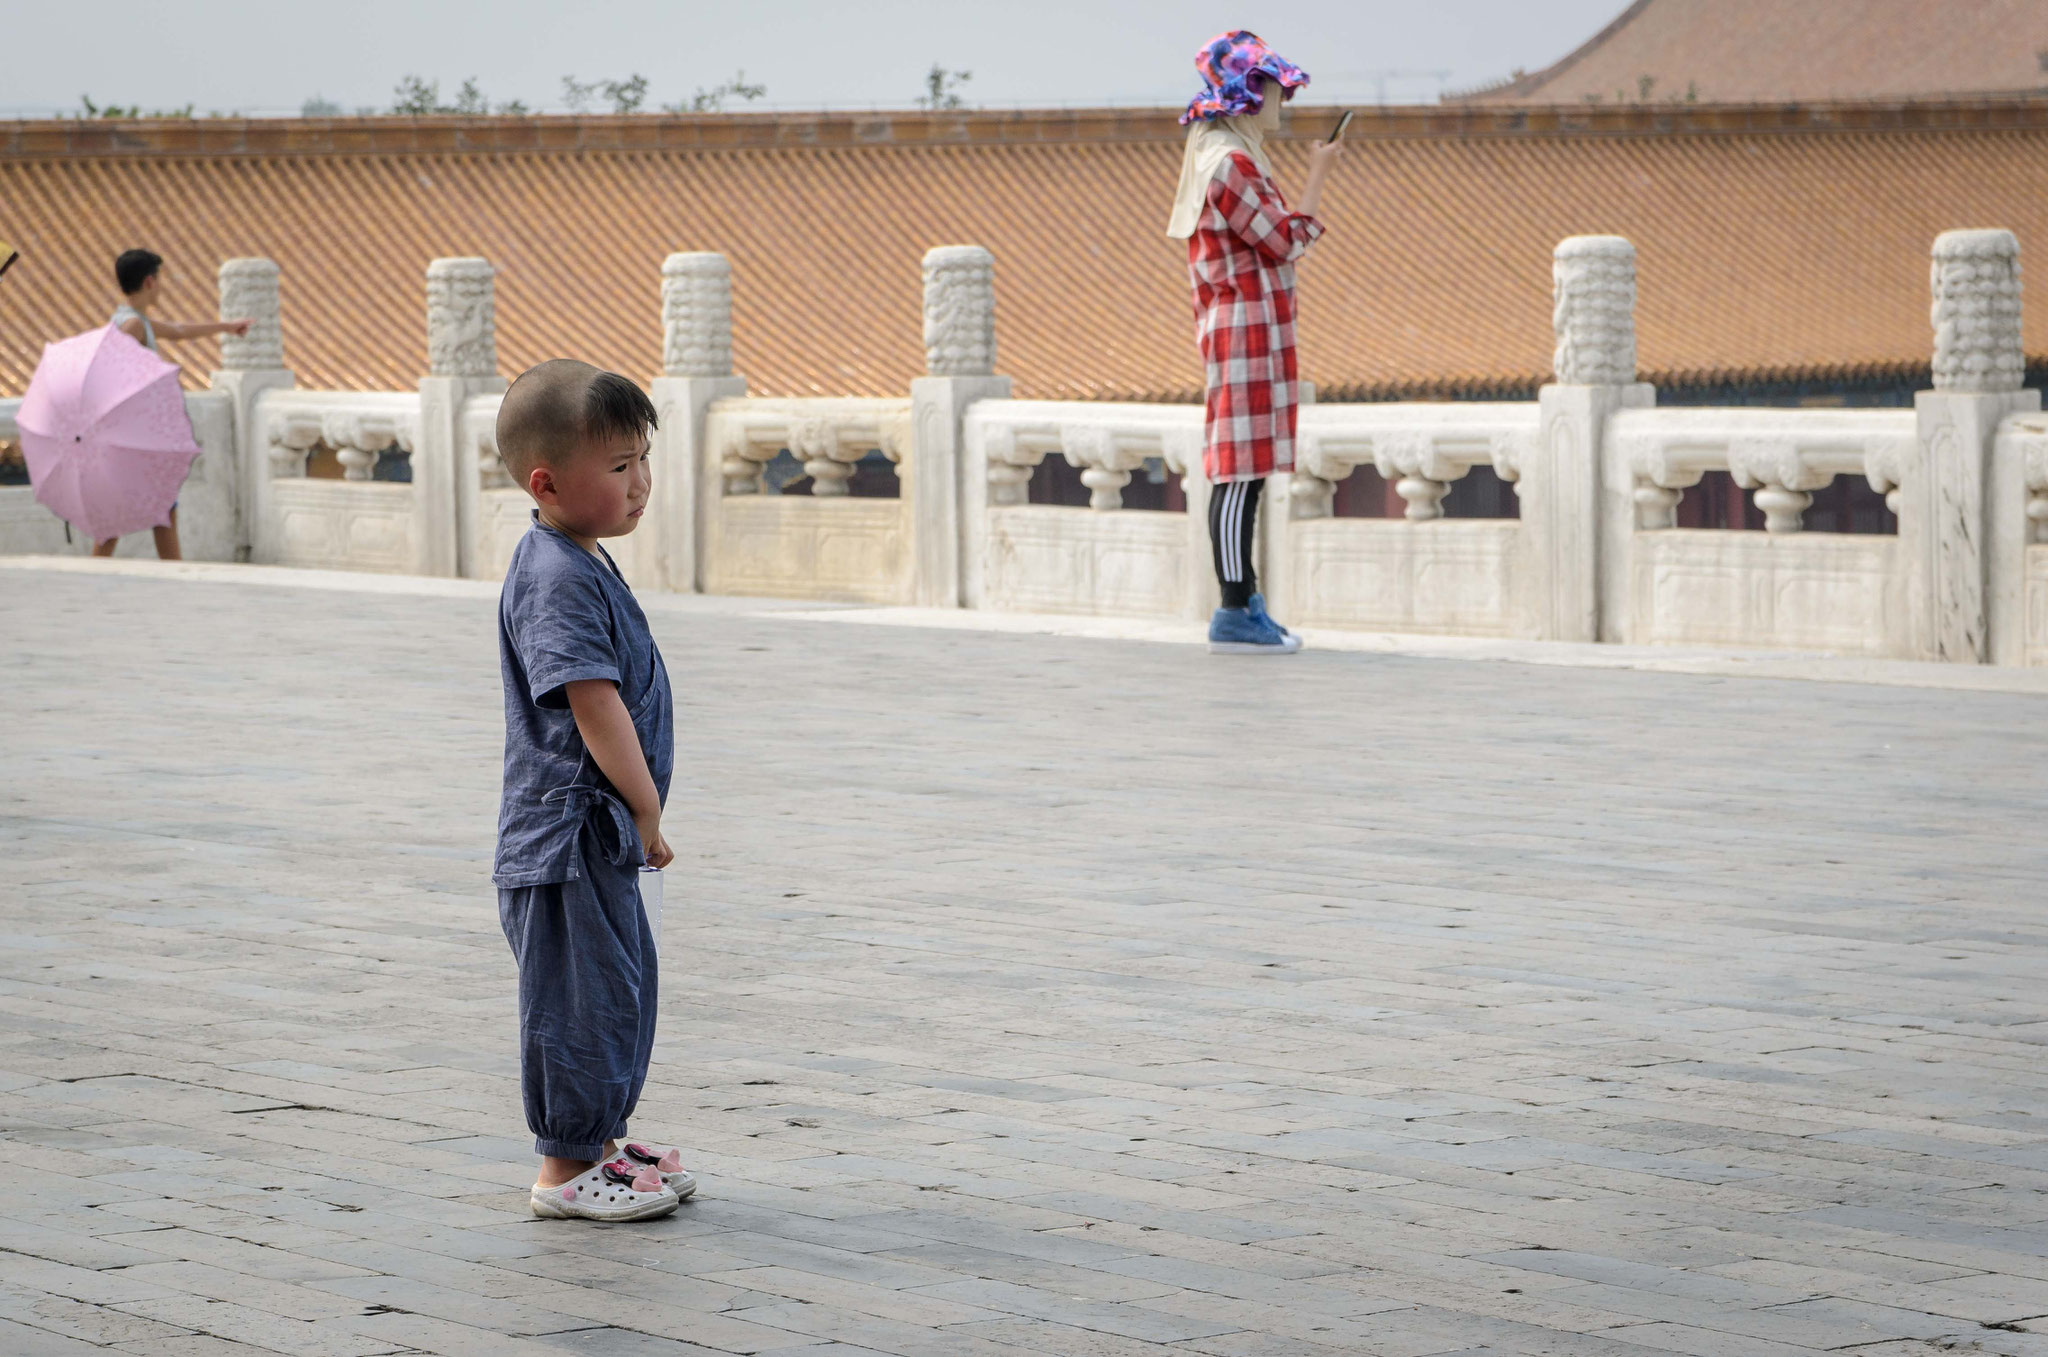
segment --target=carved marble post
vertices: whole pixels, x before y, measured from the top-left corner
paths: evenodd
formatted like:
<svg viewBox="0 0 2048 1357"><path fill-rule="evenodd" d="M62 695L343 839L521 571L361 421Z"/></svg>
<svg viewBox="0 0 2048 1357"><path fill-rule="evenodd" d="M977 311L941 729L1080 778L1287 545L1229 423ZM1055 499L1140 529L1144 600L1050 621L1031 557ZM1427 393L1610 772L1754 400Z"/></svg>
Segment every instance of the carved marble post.
<svg viewBox="0 0 2048 1357"><path fill-rule="evenodd" d="M2027 527L2024 467L1993 454L1999 424L2010 415L2040 410L2040 392L2022 390L2021 294L2017 239L2005 230L1944 231L1933 243L1931 267L1934 390L1915 394L1921 465L1907 468L1899 489L1901 550L1914 564L1910 590L1918 652L1926 659L2019 663L2024 649L2023 586Z"/></svg>
<svg viewBox="0 0 2048 1357"><path fill-rule="evenodd" d="M912 381L912 434L908 465L908 493L912 500L915 598L920 606L956 608L976 593L985 541L989 485L989 467L962 465L968 449L963 429L966 411L976 400L1009 398L1011 380L996 375L994 257L980 246L944 246L931 249L923 258L923 328L928 375Z"/></svg>
<svg viewBox="0 0 2048 1357"><path fill-rule="evenodd" d="M1541 428L1538 451L1517 482L1532 568L1524 585L1537 591L1531 602L1543 638L1574 641L1623 640L1627 629L1628 554L1636 513L1631 474L1622 466L1609 467L1605 439L1607 419L1617 409L1654 405L1654 389L1635 381L1636 344L1634 320L1636 251L1628 240L1615 236L1568 237L1554 248L1554 381L1540 390Z"/></svg>
<svg viewBox="0 0 2048 1357"><path fill-rule="evenodd" d="M660 423L654 438L654 502L659 511L653 535L644 528L635 537L647 536L652 577L669 590L688 593L701 588L700 546L708 530L706 515L715 512L727 489L717 456L707 447L707 412L715 400L746 395L746 381L732 372L732 271L724 255L690 251L668 255L661 268L664 372L649 388ZM747 485L757 485L758 466L748 465Z"/></svg>
<svg viewBox="0 0 2048 1357"><path fill-rule="evenodd" d="M239 258L223 261L218 271L219 314L222 319L251 319L251 327L246 336L223 336L220 369L212 373L210 386L230 397L234 455L231 465L194 471L222 482L226 499L223 547L229 559L256 559L258 538L264 536L271 471L268 450L257 408L264 391L293 388L296 380L284 361L277 264L266 258ZM181 532L190 555L200 555L190 511L181 512Z"/></svg>
<svg viewBox="0 0 2048 1357"><path fill-rule="evenodd" d="M221 364L224 371L275 371L285 368L279 297L279 269L275 262L264 258L237 258L224 261L218 271L219 313L222 320L248 319L252 323L244 335L227 334L221 338Z"/></svg>
<svg viewBox="0 0 2048 1357"><path fill-rule="evenodd" d="M486 467L475 441L461 438L463 406L473 397L504 392L508 383L498 375L495 339L494 269L486 259L471 257L434 259L426 269L426 318L430 374L421 379L419 421L412 454L412 482L421 519L424 574L477 576L487 555L479 540L484 524L482 490Z"/></svg>

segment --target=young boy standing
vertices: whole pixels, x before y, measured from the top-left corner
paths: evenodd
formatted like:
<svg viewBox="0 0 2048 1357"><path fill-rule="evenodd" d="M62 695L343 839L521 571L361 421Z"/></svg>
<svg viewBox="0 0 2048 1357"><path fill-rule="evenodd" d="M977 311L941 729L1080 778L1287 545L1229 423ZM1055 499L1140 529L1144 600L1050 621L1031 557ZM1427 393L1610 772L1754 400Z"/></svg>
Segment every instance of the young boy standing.
<svg viewBox="0 0 2048 1357"><path fill-rule="evenodd" d="M194 323L153 322L148 313L159 299L163 259L147 249L131 249L122 253L115 262L115 277L124 299L112 314L109 322L152 351L158 351L158 338L177 340L208 337L219 334L245 334L252 323L247 319ZM172 504L167 523L153 528L157 556L165 561L182 558L176 524L176 504ZM118 537L95 542L93 555L111 557L118 543Z"/></svg>
<svg viewBox="0 0 2048 1357"><path fill-rule="evenodd" d="M675 1150L622 1141L646 1077L652 1050L658 989L655 943L639 894L640 869L666 867L673 858L659 825L674 760L670 681L642 611L599 539L628 535L638 526L651 490L649 435L657 416L647 396L627 378L559 358L529 369L507 390L496 425L500 455L510 475L535 501L532 526L513 551L500 600L500 647L506 718L504 784L494 875L504 930L518 963L522 1077L526 1116L543 1162L530 1199L535 1215L628 1221L666 1215L697 1188Z"/></svg>

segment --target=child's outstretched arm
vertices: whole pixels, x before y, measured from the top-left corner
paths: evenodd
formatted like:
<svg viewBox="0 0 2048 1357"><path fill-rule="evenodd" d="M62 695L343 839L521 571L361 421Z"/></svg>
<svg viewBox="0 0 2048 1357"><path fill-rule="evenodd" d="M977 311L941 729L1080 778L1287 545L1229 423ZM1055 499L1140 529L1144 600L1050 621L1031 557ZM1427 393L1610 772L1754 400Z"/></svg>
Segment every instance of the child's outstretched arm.
<svg viewBox="0 0 2048 1357"><path fill-rule="evenodd" d="M154 326L157 336L162 339L179 340L202 338L218 334L232 333L239 335L246 333L251 323L247 318L223 321L183 323L169 322L157 322ZM140 322L126 322L140 330Z"/></svg>
<svg viewBox="0 0 2048 1357"><path fill-rule="evenodd" d="M616 685L608 679L581 679L562 685L580 734L594 761L626 802L645 848L647 865L663 869L674 859L660 831L661 805L639 739Z"/></svg>

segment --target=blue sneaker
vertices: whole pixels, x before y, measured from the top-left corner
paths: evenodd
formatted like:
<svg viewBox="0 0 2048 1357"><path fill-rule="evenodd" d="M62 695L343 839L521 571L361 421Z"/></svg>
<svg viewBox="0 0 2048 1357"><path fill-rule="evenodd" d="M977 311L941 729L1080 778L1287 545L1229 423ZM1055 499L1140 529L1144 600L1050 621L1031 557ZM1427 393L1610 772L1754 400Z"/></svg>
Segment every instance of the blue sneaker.
<svg viewBox="0 0 2048 1357"><path fill-rule="evenodd" d="M1300 638L1281 632L1268 618L1254 615L1250 609L1219 608L1213 613L1209 633L1209 649L1211 654L1244 654L1277 655L1293 654L1301 648Z"/></svg>
<svg viewBox="0 0 2048 1357"><path fill-rule="evenodd" d="M1252 616L1266 621L1275 627L1282 636L1288 636L1292 634L1284 625L1280 624L1267 612L1263 593L1253 593L1250 597L1248 610Z"/></svg>

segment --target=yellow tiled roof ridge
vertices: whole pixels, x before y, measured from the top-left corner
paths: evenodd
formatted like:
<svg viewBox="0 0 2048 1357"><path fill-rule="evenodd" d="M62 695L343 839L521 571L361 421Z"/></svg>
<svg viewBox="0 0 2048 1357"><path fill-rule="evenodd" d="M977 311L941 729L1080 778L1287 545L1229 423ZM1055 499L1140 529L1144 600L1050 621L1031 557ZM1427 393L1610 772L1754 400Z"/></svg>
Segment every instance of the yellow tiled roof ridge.
<svg viewBox="0 0 2048 1357"><path fill-rule="evenodd" d="M943 111L873 110L769 113L305 118L69 119L0 121L0 160L199 156L285 157L365 154L646 152L1176 142L1183 137L1177 106L1112 108ZM2048 131L2048 95L2024 93L1924 100L1785 103L1500 106L1472 105L1363 106L1357 109L1346 140L1651 137L1923 131ZM1320 138L1337 106L1304 106L1292 115L1282 139Z"/></svg>

